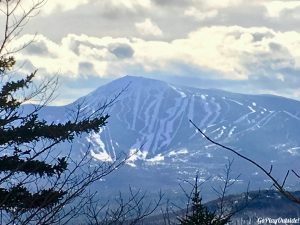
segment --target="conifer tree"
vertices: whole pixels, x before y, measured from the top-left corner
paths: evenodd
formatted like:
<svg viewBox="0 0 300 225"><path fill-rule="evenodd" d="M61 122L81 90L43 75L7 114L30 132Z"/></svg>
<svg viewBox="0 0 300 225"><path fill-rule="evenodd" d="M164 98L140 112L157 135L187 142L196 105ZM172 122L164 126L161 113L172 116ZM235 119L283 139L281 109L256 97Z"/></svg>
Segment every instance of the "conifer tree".
<svg viewBox="0 0 300 225"><path fill-rule="evenodd" d="M95 194L88 189L91 184L111 173L125 161L120 158L112 163L102 163L90 165L92 160L87 149L83 157L76 161L70 157L70 149L62 149L66 154L59 154L55 151L60 143L67 142L73 142L74 138L88 132L98 132L106 123L109 116L105 114L105 109L111 105L118 96L111 100L104 103L92 112L83 109L81 105L76 105L67 121L49 123L39 117L40 110L51 100L57 85L57 79L52 78L37 82L36 77L37 71L34 71L27 76L17 70L15 58L18 52L27 47L33 40L28 41L22 45L13 45L14 41L21 33L25 26L32 17L37 15L41 7L45 4L47 0L0 0L1 33L0 42L0 224L15 224L19 225L32 224L66 224L80 214L89 201ZM34 99L38 103L29 107L24 106L27 102L31 104Z"/></svg>
<svg viewBox="0 0 300 225"><path fill-rule="evenodd" d="M181 225L224 225L229 222L229 217L225 218L221 218L214 212L209 211L209 209L202 203L202 199L200 195L200 192L198 182L198 176L197 174L195 181L192 194L190 199L191 201L191 205L188 205L187 211L185 216L183 217L178 219Z"/></svg>
<svg viewBox="0 0 300 225"><path fill-rule="evenodd" d="M47 185L42 181L54 177L57 181L63 173L67 170L68 164L66 157L57 158L55 162L49 162L40 156L44 154L48 154L51 149L58 144L66 141L71 142L77 136L91 131L96 132L105 125L109 116L87 116L82 119L69 120L63 123L54 123L48 124L45 120L39 119L38 114L40 108L38 107L29 113L22 112L22 105L25 101L27 97L20 97L20 93L22 93L31 87L36 71L21 79L5 79L9 72L13 67L16 60L12 57L0 57L0 76L4 82L0 85L0 150L1 154L0 159L0 210L8 211L24 211L34 209L48 208L60 203L68 191L60 187L55 190L56 184L51 185ZM36 188L32 184L32 178L34 179ZM42 180L39 186L38 177ZM40 87L42 89L47 87Z"/></svg>

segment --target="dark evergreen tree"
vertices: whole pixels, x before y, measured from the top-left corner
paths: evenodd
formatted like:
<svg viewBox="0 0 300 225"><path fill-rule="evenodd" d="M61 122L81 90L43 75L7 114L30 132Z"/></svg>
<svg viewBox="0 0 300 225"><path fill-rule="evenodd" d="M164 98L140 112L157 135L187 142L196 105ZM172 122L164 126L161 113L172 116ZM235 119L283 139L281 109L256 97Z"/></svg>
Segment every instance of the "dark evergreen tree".
<svg viewBox="0 0 300 225"><path fill-rule="evenodd" d="M192 194L190 198L191 203L189 204L188 205L186 215L182 218L178 219L181 225L224 225L229 222L229 218L230 217L222 218L214 212L212 212L202 203L202 199L200 195L200 192L198 182L198 176L196 176L195 184L194 185Z"/></svg>
<svg viewBox="0 0 300 225"><path fill-rule="evenodd" d="M93 162L93 166L89 166L93 159L89 155L89 148L78 161L71 158L70 153L71 149L64 149L64 155L57 152L57 145L63 142L73 142L75 137L88 132L98 132L101 127L105 126L108 118L105 114L106 108L113 104L119 95L109 101L105 102L91 113L82 104L75 106L67 121L48 123L39 117L40 110L51 100L57 84L57 79L36 79L36 71L26 76L15 71L15 54L30 45L34 38L24 43L12 44L32 17L36 16L47 0L0 0L1 24L0 53L0 224L15 224L20 225L31 224L57 224L62 225L67 224L75 224L69 221L82 214L83 210L95 195L89 188L91 184L103 178L123 164L125 159L121 156L111 163L100 163ZM38 102L29 109L23 105L33 101Z"/></svg>
<svg viewBox="0 0 300 225"><path fill-rule="evenodd" d="M22 104L31 97L39 94L43 94L43 90L47 87L47 83L36 88L33 95L26 95L26 90L32 93L32 86L35 72L21 79L15 79L11 78L9 72L15 64L15 59L12 57L2 57L0 59L0 77L2 82L0 86L0 193L0 210L7 212L25 211L27 210L48 208L60 203L60 202L68 192L62 185L57 185L62 174L67 170L68 164L67 157L56 158L55 162L42 157L44 153L47 154L58 144L65 141L72 142L75 136L91 131L98 132L101 127L105 126L109 115L100 116L94 113L90 115L86 115L79 118L78 113L75 118L63 123L53 123L49 124L38 117L40 107L38 106L28 113L24 113L22 109ZM45 185L44 180L55 178L55 183Z"/></svg>

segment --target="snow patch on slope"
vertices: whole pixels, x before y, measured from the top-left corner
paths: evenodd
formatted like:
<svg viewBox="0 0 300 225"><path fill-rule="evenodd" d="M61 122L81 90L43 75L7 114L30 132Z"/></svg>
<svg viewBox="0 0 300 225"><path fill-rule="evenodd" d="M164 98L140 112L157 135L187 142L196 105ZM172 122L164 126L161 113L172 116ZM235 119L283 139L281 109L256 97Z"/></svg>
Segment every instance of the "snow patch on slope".
<svg viewBox="0 0 300 225"><path fill-rule="evenodd" d="M188 97L187 96L184 92L177 88L169 84L170 87L178 93L179 93L182 98Z"/></svg>
<svg viewBox="0 0 300 225"><path fill-rule="evenodd" d="M184 154L188 154L189 153L187 149L185 148L183 149L182 149L178 151L172 151L168 153L168 155L169 157L183 155Z"/></svg>
<svg viewBox="0 0 300 225"><path fill-rule="evenodd" d="M128 159L126 160L126 164L132 167L136 167L135 161L140 160L145 160L148 154L148 152L146 151L142 151L138 149L130 149L129 152Z"/></svg>
<svg viewBox="0 0 300 225"><path fill-rule="evenodd" d="M295 115L290 113L291 112L283 111L284 113L295 119L300 121L300 118L299 117Z"/></svg>
<svg viewBox="0 0 300 225"><path fill-rule="evenodd" d="M111 162L113 161L112 157L110 156L106 150L106 147L104 143L101 139L100 135L103 131L105 129L100 129L100 132L98 133L91 133L89 137L87 137L87 140L90 144L91 142L92 147L90 151L92 157L95 159L100 161Z"/></svg>
<svg viewBox="0 0 300 225"><path fill-rule="evenodd" d="M96 153L96 152L93 151L95 150L91 150L90 152L92 157L97 160L107 162L113 162L113 161L110 155L105 151Z"/></svg>
<svg viewBox="0 0 300 225"><path fill-rule="evenodd" d="M147 162L152 162L153 163L157 162L164 161L164 156L161 154L159 154L153 157L154 158L146 159Z"/></svg>
<svg viewBox="0 0 300 225"><path fill-rule="evenodd" d="M231 99L227 98L228 100L237 104L243 106L244 104L238 101Z"/></svg>
<svg viewBox="0 0 300 225"><path fill-rule="evenodd" d="M300 147L294 147L289 149L286 151L292 155L292 156L296 156L300 154L299 152L300 148Z"/></svg>

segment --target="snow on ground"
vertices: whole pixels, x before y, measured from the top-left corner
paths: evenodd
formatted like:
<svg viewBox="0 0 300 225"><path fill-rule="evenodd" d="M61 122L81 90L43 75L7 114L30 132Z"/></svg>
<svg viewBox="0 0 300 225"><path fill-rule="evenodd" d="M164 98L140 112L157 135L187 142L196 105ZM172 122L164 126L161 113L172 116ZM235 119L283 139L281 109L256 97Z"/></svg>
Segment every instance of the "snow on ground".
<svg viewBox="0 0 300 225"><path fill-rule="evenodd" d="M170 87L178 93L179 93L182 98L184 98L188 96L181 90L169 84Z"/></svg>
<svg viewBox="0 0 300 225"><path fill-rule="evenodd" d="M228 98L228 100L237 104L243 106L244 104L238 101L231 99Z"/></svg>
<svg viewBox="0 0 300 225"><path fill-rule="evenodd" d="M146 151L142 151L138 149L130 149L129 152L128 159L126 160L126 164L133 167L136 167L135 161L140 160L145 160L148 154L148 152Z"/></svg>
<svg viewBox="0 0 300 225"><path fill-rule="evenodd" d="M100 132L98 133L91 133L89 137L87 137L87 141L92 144L92 148L90 151L92 157L97 160L102 161L108 162L112 162L113 160L109 154L107 153L105 144L104 143L101 139L100 135L103 131L105 129L100 129Z"/></svg>
<svg viewBox="0 0 300 225"><path fill-rule="evenodd" d="M169 152L167 156L172 157L172 156L176 156L180 155L187 154L189 153L187 149L183 148L185 149L182 149L178 151L173 151Z"/></svg>
<svg viewBox="0 0 300 225"><path fill-rule="evenodd" d="M91 155L94 159L105 162L113 162L112 158L111 157L106 151L96 153L94 150L89 151L91 152Z"/></svg>
<svg viewBox="0 0 300 225"><path fill-rule="evenodd" d="M161 154L159 154L153 157L154 158L146 159L147 162L159 162L164 160L164 156Z"/></svg>
<svg viewBox="0 0 300 225"><path fill-rule="evenodd" d="M288 151L287 152L291 154L293 156L295 156L299 155L300 147L294 147L286 150Z"/></svg>

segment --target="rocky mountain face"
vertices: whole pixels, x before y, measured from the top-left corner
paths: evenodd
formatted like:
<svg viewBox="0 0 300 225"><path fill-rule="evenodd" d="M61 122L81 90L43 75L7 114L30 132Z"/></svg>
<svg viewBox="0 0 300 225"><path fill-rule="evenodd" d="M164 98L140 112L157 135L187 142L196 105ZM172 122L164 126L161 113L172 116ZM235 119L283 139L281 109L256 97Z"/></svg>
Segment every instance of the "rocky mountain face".
<svg viewBox="0 0 300 225"><path fill-rule="evenodd" d="M140 187L151 192L155 192L162 189L177 195L181 179L193 179L197 170L202 180L210 179L209 187L203 189L208 195L214 197L210 187L223 181L220 175L224 169L224 165L235 156L228 152L213 145L203 138L190 123L189 118L210 137L216 141L236 149L241 153L257 161L268 169L272 164L274 176L283 179L287 169L299 169L300 143L300 102L285 98L268 95L248 95L231 93L219 90L206 90L170 84L160 81L138 77L126 76L99 88L93 92L69 105L61 107L46 107L41 112L41 116L49 121L65 121L69 109L79 104L86 110L93 111L106 101L111 99L125 88L117 100L107 111L110 116L107 126L98 133L92 133L77 139L73 145L72 154L76 157L81 157L83 151L90 146L89 152L96 161L114 161L122 154L133 154L127 161L126 165L112 176L106 178L106 182L99 182L103 190L111 191L126 188L130 185L136 187ZM244 191L249 181L251 188L256 189L270 186L271 182L254 167L241 159L235 158L232 169L232 178L240 174L233 191ZM295 180L292 176L288 182L291 188L295 188ZM69 143L64 143L61 148L69 148Z"/></svg>

